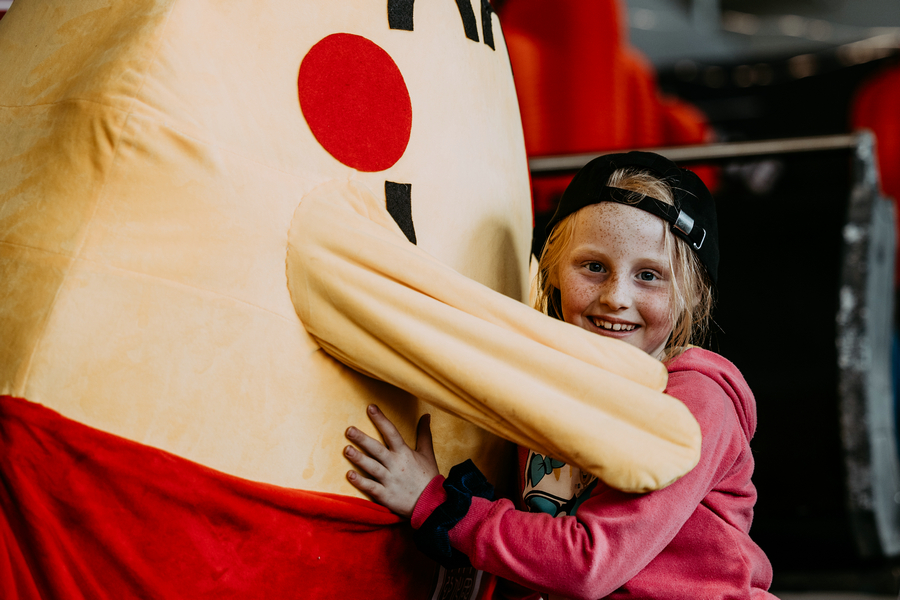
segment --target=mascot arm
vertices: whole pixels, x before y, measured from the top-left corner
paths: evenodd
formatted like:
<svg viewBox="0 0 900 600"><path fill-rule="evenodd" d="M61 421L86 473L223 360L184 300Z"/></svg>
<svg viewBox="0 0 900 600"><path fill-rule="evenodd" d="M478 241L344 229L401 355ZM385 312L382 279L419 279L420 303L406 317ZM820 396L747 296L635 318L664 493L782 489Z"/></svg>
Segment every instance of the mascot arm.
<svg viewBox="0 0 900 600"><path fill-rule="evenodd" d="M303 198L292 219L287 252L287 275L292 301L304 325L326 352L354 369L394 385L510 441L583 468L619 490L640 493L664 487L691 470L700 456L701 429L683 403L663 393L668 378L664 365L636 348L555 320L457 273L408 241L383 207L367 189L353 181L334 182L318 187Z"/></svg>

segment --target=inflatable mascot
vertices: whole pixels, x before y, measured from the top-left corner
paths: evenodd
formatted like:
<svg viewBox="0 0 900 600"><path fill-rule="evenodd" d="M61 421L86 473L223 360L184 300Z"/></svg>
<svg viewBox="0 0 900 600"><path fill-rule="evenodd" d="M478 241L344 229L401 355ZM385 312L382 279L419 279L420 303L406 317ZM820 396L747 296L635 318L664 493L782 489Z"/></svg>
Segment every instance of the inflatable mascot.
<svg viewBox="0 0 900 600"><path fill-rule="evenodd" d="M408 525L359 495L345 480L344 430L365 421L365 405L375 401L411 436L419 414L433 411L436 451L443 470L470 456L494 481L509 469L511 441L578 465L622 490L643 491L666 485L690 469L699 457L699 427L682 404L664 394L664 367L636 349L545 317L526 306L531 217L526 159L512 75L499 21L486 0L255 0L17 0L0 24L0 474L0 597L85 599L162 598L486 598L495 580L478 572L447 572L416 551Z"/></svg>

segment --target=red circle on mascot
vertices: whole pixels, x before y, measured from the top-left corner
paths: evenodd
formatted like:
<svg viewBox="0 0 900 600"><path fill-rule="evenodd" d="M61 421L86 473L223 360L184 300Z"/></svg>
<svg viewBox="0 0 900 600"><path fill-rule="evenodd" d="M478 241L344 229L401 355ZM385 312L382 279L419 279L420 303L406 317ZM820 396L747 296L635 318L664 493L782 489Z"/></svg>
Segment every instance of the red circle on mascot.
<svg viewBox="0 0 900 600"><path fill-rule="evenodd" d="M412 121L411 101L402 74L388 53L368 39L353 34L332 34L322 39L311 48L301 62L298 79L298 88L301 110L316 140L338 161L359 171L372 172L384 170L394 165L404 153L409 140Z"/></svg>

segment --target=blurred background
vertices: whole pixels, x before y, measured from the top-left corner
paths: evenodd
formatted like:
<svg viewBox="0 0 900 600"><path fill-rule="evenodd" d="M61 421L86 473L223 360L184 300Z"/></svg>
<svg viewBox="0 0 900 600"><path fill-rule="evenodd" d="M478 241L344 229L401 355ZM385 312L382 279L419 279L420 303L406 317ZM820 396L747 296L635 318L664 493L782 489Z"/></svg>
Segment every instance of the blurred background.
<svg viewBox="0 0 900 600"><path fill-rule="evenodd" d="M511 55L531 168L537 241L576 165L608 150L650 148L688 162L716 193L722 257L712 348L738 364L756 394L760 416L753 445L759 498L752 535L768 554L774 566L773 592L784 598L897 598L900 587L900 493L894 376L896 372L895 295L895 222L889 198L900 197L900 2L893 0L564 0L495 0ZM755 142L788 139L802 142L769 144L767 150ZM698 145L708 150L686 154L677 147ZM874 138L851 136L863 127L873 132Z"/></svg>
<svg viewBox="0 0 900 600"><path fill-rule="evenodd" d="M772 560L775 576L772 590L782 598L897 598L900 587L900 465L895 394L897 368L895 218L889 198L900 198L900 1L886 0L492 0L508 42L530 161L537 237L578 165L609 150L672 149L671 157L695 169L716 194L722 255L712 348L738 364L756 394L760 415L753 445L759 498L752 535ZM755 141L797 139L802 143L759 146ZM0 0L0 18L13 2ZM852 135L864 127L873 137ZM677 154L685 146L701 150Z"/></svg>

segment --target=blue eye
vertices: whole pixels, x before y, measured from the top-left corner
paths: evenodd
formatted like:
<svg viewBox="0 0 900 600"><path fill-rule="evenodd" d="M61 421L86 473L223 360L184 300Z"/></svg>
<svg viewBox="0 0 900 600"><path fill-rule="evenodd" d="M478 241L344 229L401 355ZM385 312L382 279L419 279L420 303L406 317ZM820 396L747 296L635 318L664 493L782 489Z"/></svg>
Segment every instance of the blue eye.
<svg viewBox="0 0 900 600"><path fill-rule="evenodd" d="M587 264L587 267L589 271L596 273L602 272L603 268L601 264L597 262L592 262Z"/></svg>
<svg viewBox="0 0 900 600"><path fill-rule="evenodd" d="M649 282L658 279L654 273L647 271L642 271L638 276L641 281L645 281Z"/></svg>

